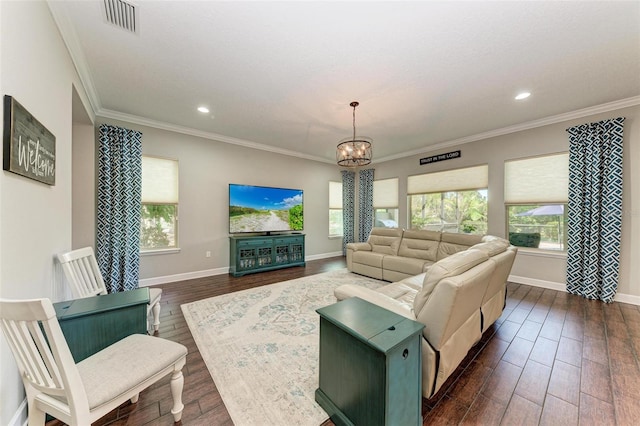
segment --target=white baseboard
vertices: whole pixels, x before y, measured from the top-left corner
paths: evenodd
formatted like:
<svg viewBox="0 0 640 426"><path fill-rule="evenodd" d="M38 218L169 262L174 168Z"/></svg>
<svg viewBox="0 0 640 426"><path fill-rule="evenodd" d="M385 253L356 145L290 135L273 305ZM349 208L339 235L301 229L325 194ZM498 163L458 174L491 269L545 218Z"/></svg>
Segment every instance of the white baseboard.
<svg viewBox="0 0 640 426"><path fill-rule="evenodd" d="M20 405L12 418L9 423L9 426L28 426L27 403L27 399L25 398Z"/></svg>
<svg viewBox="0 0 640 426"><path fill-rule="evenodd" d="M324 259L334 257L343 256L342 251L337 252L325 253L321 254L308 256L305 257L305 261L310 261Z"/></svg>
<svg viewBox="0 0 640 426"><path fill-rule="evenodd" d="M228 274L229 272L229 267L224 267L222 268L210 269L206 270L189 272L185 273L171 275L140 279L139 284L140 287L146 287L155 285L168 283L211 276L217 275Z"/></svg>
<svg viewBox="0 0 640 426"><path fill-rule="evenodd" d="M228 274L229 272L229 267L222 267L224 268L219 268L171 275L140 279L139 284L140 287L145 287L162 284L186 280L206 277L210 276ZM306 256L305 261L317 260L334 257L342 256L342 252L331 252L316 255Z"/></svg>
<svg viewBox="0 0 640 426"><path fill-rule="evenodd" d="M558 291L566 292L566 284L530 278L519 276L510 275L507 281L544 288L551 289ZM626 303L640 306L640 296L617 293L614 299L617 302Z"/></svg>

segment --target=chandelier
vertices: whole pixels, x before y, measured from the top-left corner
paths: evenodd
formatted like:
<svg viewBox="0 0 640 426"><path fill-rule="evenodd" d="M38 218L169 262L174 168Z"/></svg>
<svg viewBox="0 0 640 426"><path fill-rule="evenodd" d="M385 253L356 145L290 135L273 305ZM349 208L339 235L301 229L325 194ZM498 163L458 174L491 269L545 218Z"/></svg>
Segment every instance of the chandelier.
<svg viewBox="0 0 640 426"><path fill-rule="evenodd" d="M353 137L349 137L344 139L337 145L336 158L338 165L348 167L364 166L370 164L372 159L372 138L360 136L356 138L355 117L355 110L359 103L355 101L350 103L350 106L353 107Z"/></svg>

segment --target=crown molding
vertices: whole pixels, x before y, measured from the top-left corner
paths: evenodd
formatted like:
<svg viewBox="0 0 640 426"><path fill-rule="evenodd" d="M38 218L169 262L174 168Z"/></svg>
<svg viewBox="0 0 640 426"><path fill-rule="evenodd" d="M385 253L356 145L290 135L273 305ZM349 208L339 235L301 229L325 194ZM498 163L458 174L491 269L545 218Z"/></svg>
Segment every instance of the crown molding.
<svg viewBox="0 0 640 426"><path fill-rule="evenodd" d="M54 20L66 45L88 99L93 117L100 117L113 119L175 132L259 150L330 164L336 164L331 160L320 157L282 149L263 144L241 139L157 121L138 116L118 112L113 110L103 109L84 55L76 33L64 8L58 5L56 1L46 0ZM640 96L628 98L536 120L502 128L439 143L426 147L372 160L372 164L376 164L427 153L454 146L478 141L571 120L633 106L640 105Z"/></svg>
<svg viewBox="0 0 640 426"><path fill-rule="evenodd" d="M68 51L90 105L87 109L94 120L97 112L101 107L101 104L83 52L76 32L64 7L60 6L59 2L48 0L47 3L50 11Z"/></svg>
<svg viewBox="0 0 640 426"><path fill-rule="evenodd" d="M260 150L277 154L300 158L330 164L335 164L333 161L320 157L283 149L242 139L232 137L173 124L154 120L134 115L128 114L106 109L101 109L95 114L98 117L117 120L173 132L202 138L224 143Z"/></svg>
<svg viewBox="0 0 640 426"><path fill-rule="evenodd" d="M632 97L561 114L502 128L439 143L423 148L385 157L379 159L374 163L378 163L429 153L441 149L505 135L531 129L559 123L620 109L640 105L640 96Z"/></svg>

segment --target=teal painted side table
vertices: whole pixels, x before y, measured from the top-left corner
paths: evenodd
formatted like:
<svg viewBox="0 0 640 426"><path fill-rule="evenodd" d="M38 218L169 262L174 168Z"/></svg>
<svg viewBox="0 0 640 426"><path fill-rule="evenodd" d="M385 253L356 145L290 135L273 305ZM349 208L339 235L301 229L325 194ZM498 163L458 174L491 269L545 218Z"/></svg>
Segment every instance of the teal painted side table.
<svg viewBox="0 0 640 426"><path fill-rule="evenodd" d="M147 314L147 306L149 302L149 288L141 288L133 290L54 303L57 318L73 357L76 363L92 355L131 334L146 334Z"/></svg>
<svg viewBox="0 0 640 426"><path fill-rule="evenodd" d="M422 396L421 387L421 356L420 341L423 324L411 320L358 298L351 298L317 310L320 317L319 387L315 394L315 399L328 414L336 425L392 425L397 426L422 424L421 407Z"/></svg>
<svg viewBox="0 0 640 426"><path fill-rule="evenodd" d="M261 272L295 266L305 266L305 234L278 234L271 236L230 236L230 273L236 277L252 273Z"/></svg>

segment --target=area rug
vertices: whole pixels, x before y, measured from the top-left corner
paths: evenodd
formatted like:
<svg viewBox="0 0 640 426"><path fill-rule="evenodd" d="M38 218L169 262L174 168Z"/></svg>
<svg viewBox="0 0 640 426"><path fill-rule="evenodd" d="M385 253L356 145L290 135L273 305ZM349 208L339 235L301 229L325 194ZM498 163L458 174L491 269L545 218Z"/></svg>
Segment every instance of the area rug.
<svg viewBox="0 0 640 426"><path fill-rule="evenodd" d="M353 284L373 288L381 287L385 282L365 277L341 269L329 272L228 294L181 305L188 326L235 426L270 424L277 425L303 425L318 426L329 417L314 399L314 393L318 386L319 316L314 310L337 302L332 290L343 284Z"/></svg>

